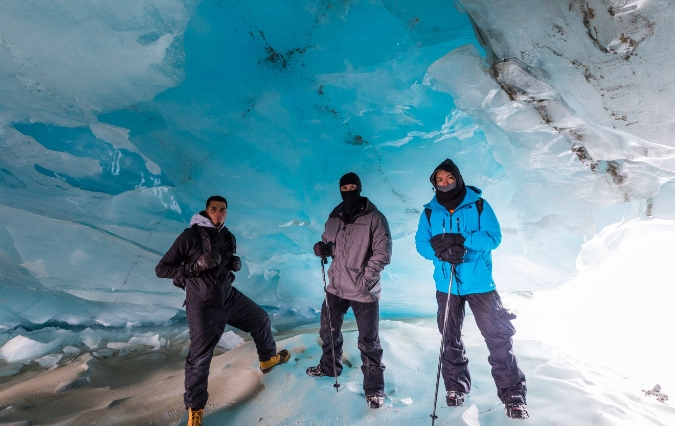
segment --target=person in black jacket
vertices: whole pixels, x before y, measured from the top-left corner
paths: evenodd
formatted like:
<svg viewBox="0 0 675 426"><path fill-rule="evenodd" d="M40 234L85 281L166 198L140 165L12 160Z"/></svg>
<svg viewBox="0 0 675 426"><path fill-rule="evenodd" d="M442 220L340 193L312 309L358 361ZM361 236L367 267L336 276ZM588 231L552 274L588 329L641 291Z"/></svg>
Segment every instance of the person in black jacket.
<svg viewBox="0 0 675 426"><path fill-rule="evenodd" d="M256 346L262 372L266 373L279 364L287 362L290 357L289 351L284 349L277 353L268 313L231 285L235 279L233 272L241 270L241 260L236 254L236 239L224 225L227 213L227 200L220 196L211 196L206 203L206 209L192 217L189 228L180 235L156 266L156 275L160 278L174 278L174 284L184 287L186 294L185 306L190 333L190 345L185 364L185 383L184 404L189 411L190 425L201 425L201 419L208 397L207 386L210 365L214 350L228 324L251 334Z"/></svg>

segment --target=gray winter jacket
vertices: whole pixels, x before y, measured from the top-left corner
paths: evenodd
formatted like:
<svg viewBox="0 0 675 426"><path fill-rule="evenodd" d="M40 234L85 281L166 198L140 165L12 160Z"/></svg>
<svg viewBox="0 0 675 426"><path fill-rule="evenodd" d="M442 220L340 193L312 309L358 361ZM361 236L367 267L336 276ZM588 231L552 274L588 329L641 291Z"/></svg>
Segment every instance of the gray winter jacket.
<svg viewBox="0 0 675 426"><path fill-rule="evenodd" d="M373 302L379 300L381 292L380 275L386 265L390 263L392 251L392 240L388 223L385 217L368 199L362 210L356 213L350 223L344 223L342 208L342 202L330 213L321 239L330 246L332 261L328 271L329 283L327 291L341 298L361 302Z"/></svg>

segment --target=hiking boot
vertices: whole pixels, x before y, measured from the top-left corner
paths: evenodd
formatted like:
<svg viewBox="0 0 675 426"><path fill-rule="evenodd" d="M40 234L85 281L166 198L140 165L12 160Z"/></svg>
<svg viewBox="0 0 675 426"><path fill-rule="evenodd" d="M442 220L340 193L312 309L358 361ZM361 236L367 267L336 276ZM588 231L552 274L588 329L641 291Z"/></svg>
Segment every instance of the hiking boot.
<svg viewBox="0 0 675 426"><path fill-rule="evenodd" d="M530 417L526 409L526 405L521 403L510 403L505 405L506 414L509 418L516 419L526 419Z"/></svg>
<svg viewBox="0 0 675 426"><path fill-rule="evenodd" d="M316 367L310 367L306 370L306 374L311 377L322 377L328 375L326 374L325 374L321 367L321 365L317 365Z"/></svg>
<svg viewBox="0 0 675 426"><path fill-rule="evenodd" d="M204 409L197 409L189 408L188 411L188 421L187 425L190 426L200 426L202 425L202 421Z"/></svg>
<svg viewBox="0 0 675 426"><path fill-rule="evenodd" d="M464 403L465 397L465 393L460 391L447 391L446 397L446 401L447 405L452 407L455 406L460 406Z"/></svg>
<svg viewBox="0 0 675 426"><path fill-rule="evenodd" d="M269 359L265 361L260 361L260 370L265 374L272 370L272 368L278 365L286 363L290 358L290 352L284 348L275 355Z"/></svg>
<svg viewBox="0 0 675 426"><path fill-rule="evenodd" d="M372 394L367 394L366 397L366 401L368 405L370 408L375 409L380 408L383 404L384 406L384 399L385 395L383 391L380 390Z"/></svg>

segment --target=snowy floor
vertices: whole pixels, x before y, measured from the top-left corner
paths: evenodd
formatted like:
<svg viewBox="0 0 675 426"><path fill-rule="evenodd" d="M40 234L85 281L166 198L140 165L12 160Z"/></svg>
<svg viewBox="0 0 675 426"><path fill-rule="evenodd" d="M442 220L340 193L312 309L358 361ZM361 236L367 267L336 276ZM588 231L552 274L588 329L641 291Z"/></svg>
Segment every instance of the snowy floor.
<svg viewBox="0 0 675 426"><path fill-rule="evenodd" d="M292 350L290 362L263 376L258 370L254 347L250 341L213 359L210 381L210 396L205 425L404 425L431 424L439 337L433 319L405 321L384 320L381 324L387 399L383 408L373 411L366 406L361 385L360 360L353 323L346 323L345 344L345 370L339 378L340 391L336 393L333 378L313 379L305 375L306 368L317 364L321 350L316 327L304 327L277 335L278 346ZM30 420L37 424L77 425L86 424L146 424L167 425L180 424L182 384L182 349L187 342L176 339L170 348L136 350L120 356L94 358L86 354L58 367L47 370L33 368L8 378L0 385L0 422ZM675 425L675 409L644 394L645 386L593 362L565 354L538 341L516 339L516 351L528 381L528 405L531 417L526 423L532 425ZM487 426L509 424L491 378L484 344L470 315L465 324L467 350L473 379L473 390L461 409L444 406L442 383L436 425Z"/></svg>
<svg viewBox="0 0 675 426"><path fill-rule="evenodd" d="M345 339L345 358L353 367L347 368L339 378L341 392L335 393L333 378L312 379L304 375L305 368L317 364L321 350L315 334L303 334L280 341L280 345L292 350L294 356L288 365L261 378L264 389L249 401L232 409L211 413L206 424L314 425L392 425L431 424L438 350L438 333L432 320L409 323L385 320L382 324L382 341L385 353L387 399L384 408L377 410L367 408L361 386L362 379L356 332L347 333ZM668 425L675 423L675 409L643 394L642 385L591 362L568 356L539 342L517 340L516 347L521 366L527 376L529 392L530 425ZM473 390L462 408L450 408L444 405L442 383L436 425L500 425L512 422L504 414L503 406L497 398L487 361L487 350L470 317L466 324L466 341L473 379Z"/></svg>
<svg viewBox="0 0 675 426"><path fill-rule="evenodd" d="M556 290L501 295L506 307L517 312L515 350L528 384L529 425L627 425L675 425L675 409L664 396L675 393L675 373L671 368L670 336L675 312L670 308L673 292L668 282L670 249L675 243L675 223L662 221L636 222L608 228L584 245L578 259L578 276ZM259 372L255 349L248 335L243 340L228 332L229 352L219 348L212 363L205 425L430 425L440 338L433 318L383 319L380 324L385 366L386 405L377 411L367 408L361 388L361 363L353 320L345 322L345 369L339 379L340 391L335 391L333 378L307 378L305 369L318 363L321 351L317 323L289 328L292 320L281 318L276 321L278 346L292 351L292 360L265 375ZM91 331L39 330L7 341L2 348L5 359L26 357L21 351L42 355L34 361L0 361L0 423L30 421L34 424L65 425L176 425L182 416L183 364L189 340L184 321L166 327ZM487 360L487 350L470 314L463 327L474 387L461 409L444 406L442 384L439 396L436 425L492 426L510 424L496 395ZM60 345L39 342L41 334ZM649 392L659 383L663 393ZM72 340L79 348L62 345Z"/></svg>

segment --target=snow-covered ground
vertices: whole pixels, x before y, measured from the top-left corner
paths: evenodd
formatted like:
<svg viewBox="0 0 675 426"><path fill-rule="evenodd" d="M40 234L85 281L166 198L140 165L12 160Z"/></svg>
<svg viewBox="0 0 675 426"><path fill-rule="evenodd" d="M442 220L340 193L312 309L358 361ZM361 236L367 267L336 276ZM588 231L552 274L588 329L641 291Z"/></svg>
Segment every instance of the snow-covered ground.
<svg viewBox="0 0 675 426"><path fill-rule="evenodd" d="M631 221L623 225L610 227L585 244L577 262L582 269L576 278L555 290L503 294L504 305L517 312L515 350L528 382L529 425L672 425L675 421L675 409L668 397L675 388L674 371L668 367L671 353L669 337L675 315L668 307L673 291L660 289L669 269L667 248L675 242L675 223L664 221ZM440 338L433 316L403 319L383 319L380 324L385 366L385 406L376 411L365 406L355 323L345 322L344 365L337 393L332 376L319 379L307 377L304 370L318 363L321 350L317 324L304 324L276 333L277 346L291 350L292 360L265 375L259 372L255 350L249 336L226 333L212 365L205 425L382 425L431 424ZM182 414L182 363L190 340L183 321L170 326L138 329L128 328L113 332L86 330L63 338L72 344L44 355L15 374L21 364L5 365L0 383L0 421L32 421L36 424L177 424ZM508 423L491 377L486 347L470 314L465 323L464 334L474 387L462 408L445 407L441 380L436 425L494 426ZM27 345L18 345L13 356L34 356L46 348ZM55 329L49 337L64 346ZM382 304L388 300L386 285ZM661 392L651 392L659 384ZM637 271L634 262L644 267Z"/></svg>
<svg viewBox="0 0 675 426"><path fill-rule="evenodd" d="M430 416L433 406L439 337L433 318L406 321L381 321L381 335L386 369L385 406L378 410L368 409L364 399L356 330L346 322L345 345L345 369L339 378L340 390L336 393L332 376L314 380L304 374L306 368L317 364L321 351L317 327L304 327L277 335L278 345L292 351L292 360L264 376L259 371L254 347L250 341L214 358L209 384L210 398L204 425L332 425L431 424ZM178 424L182 412L182 341L177 339L177 349L163 348L156 350L133 348L127 354L114 349L109 357L84 355L49 369L33 367L3 383L0 393L3 402L0 421L31 421L35 424L84 425L146 424L167 425ZM515 344L521 366L528 379L529 425L671 425L675 417L675 409L644 393L650 386L584 357L574 356L539 341L517 338ZM465 335L474 388L461 408L446 407L441 382L436 425L462 424L490 426L510 423L497 396L487 362L487 349L470 317L465 326Z"/></svg>
<svg viewBox="0 0 675 426"><path fill-rule="evenodd" d="M671 255L675 240L675 157L672 138L674 9L667 0L560 0L427 1L297 1L100 0L0 1L0 422L32 420L36 424L175 424L181 415L182 364L188 339L180 291L154 275L154 265L209 195L220 193L230 201L227 225L236 235L244 265L234 284L270 312L280 344L293 350L294 360L262 377L247 336L228 334L214 362L208 424L424 424L430 422L439 342L430 265L415 253L413 237L422 206L433 196L427 176L448 156L458 164L467 183L478 186L498 214L504 242L494 253L495 278L506 305L518 313L516 351L529 382L530 424L632 425L675 424L669 399L675 386L669 337L674 323ZM382 339L385 350L387 406L378 411L367 410L359 390L360 374L355 332L346 333L347 368L337 395L330 379L309 379L303 371L318 361L317 312L323 299L320 267L311 252L329 212L339 201L337 178L349 170L360 174L364 192L388 218L394 241L393 257L383 276ZM440 400L437 424L501 425L506 422L487 368L485 348L470 318L465 329L475 386L463 409L449 409Z"/></svg>

